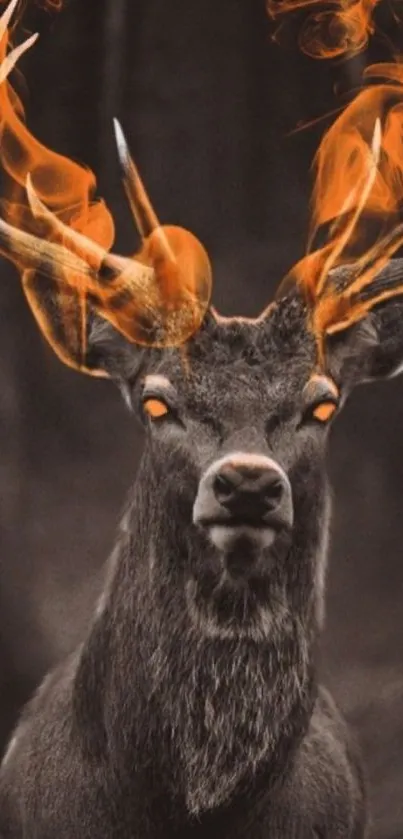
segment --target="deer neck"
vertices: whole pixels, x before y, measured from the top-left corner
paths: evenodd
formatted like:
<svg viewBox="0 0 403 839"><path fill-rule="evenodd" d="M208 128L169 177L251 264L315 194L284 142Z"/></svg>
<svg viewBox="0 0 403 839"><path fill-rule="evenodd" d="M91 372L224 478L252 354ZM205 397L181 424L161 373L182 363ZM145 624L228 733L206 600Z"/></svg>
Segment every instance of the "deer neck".
<svg viewBox="0 0 403 839"><path fill-rule="evenodd" d="M146 514L145 497L139 516L136 500L125 516L113 562L111 577L92 631L93 656L87 654L87 676L98 698L93 707L99 707L108 752L126 773L153 764L173 794L182 796L188 812L199 814L224 804L246 781L250 782L264 766L271 777L278 778L307 728L315 696L313 657L317 578L317 558L303 553L301 539L297 550L291 551L286 564L291 571L286 586L289 608L280 623L274 620L267 637L258 641L248 637L206 638L193 623L186 604L183 571L191 560L186 537L178 541L163 513L151 524ZM323 552L323 526L316 540L316 552Z"/></svg>

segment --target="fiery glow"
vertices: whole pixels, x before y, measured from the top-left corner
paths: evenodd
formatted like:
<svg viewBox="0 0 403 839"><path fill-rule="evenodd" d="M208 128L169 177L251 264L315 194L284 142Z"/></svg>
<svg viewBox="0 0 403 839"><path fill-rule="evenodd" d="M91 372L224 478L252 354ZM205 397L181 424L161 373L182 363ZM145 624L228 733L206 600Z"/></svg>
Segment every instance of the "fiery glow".
<svg viewBox="0 0 403 839"><path fill-rule="evenodd" d="M380 0L331 0L329 9L312 12L308 17L300 32L299 41L302 50L309 56L319 59L330 58L358 52L365 48L375 28L373 20L374 11ZM324 4L324 0L267 0L267 8L271 18L277 18L298 9L320 9Z"/></svg>
<svg viewBox="0 0 403 839"><path fill-rule="evenodd" d="M11 85L6 80L18 59L36 41L36 34L8 53L10 19L19 2L13 0L0 19L0 131L1 163L8 177L8 198L0 203L4 221L0 221L0 251L15 262L21 273L24 291L40 328L64 363L97 374L86 359L87 345L88 309L94 309L133 342L155 346L180 345L198 329L208 306L212 284L210 263L203 247L193 235L182 228L161 226L151 206L136 168L130 157L121 128L115 124L125 186L138 230L142 239L142 248L135 258L122 257L109 252L114 240L114 222L103 200L95 200L96 179L90 170L50 150L33 137L25 124L22 105Z"/></svg>
<svg viewBox="0 0 403 839"><path fill-rule="evenodd" d="M9 176L12 189L12 200L7 203L7 220L18 225L23 218L27 222L28 214L23 210L28 206L24 196L26 179L29 173L39 197L67 223L83 232L91 228L92 236L106 248L110 247L114 238L114 227L112 218L104 203L92 201L96 185L95 177L91 171L52 151L40 143L30 132L25 124L22 104L10 84L6 82L0 85L0 137L2 166ZM7 55L9 37L7 29L11 15L17 5L14 0L6 10L0 22L0 80L4 81L23 52L35 42L38 35L34 35ZM22 204L17 203L16 197Z"/></svg>
<svg viewBox="0 0 403 839"><path fill-rule="evenodd" d="M4 220L0 220L0 249L20 269L25 293L42 332L65 363L96 374L100 372L87 356L88 313L94 309L134 343L160 347L182 345L199 328L209 304L212 283L210 262L204 248L192 234L179 227L160 225L130 153L120 124L115 120L115 131L123 184L142 245L135 257L123 257L110 252L114 237L114 223L104 201L95 200L96 181L93 172L46 148L33 137L25 125L21 103L6 79L20 56L35 42L35 36L7 53L9 23L18 1L14 0L0 19L0 137L2 161L9 180L8 200L1 202ZM401 215L403 197L403 64L393 63L368 67L364 77L370 84L358 94L325 134L315 158L315 181L308 255L295 266L279 290L280 296L290 283L299 286L308 302L309 324L318 340L320 355L324 337L361 319L376 303L403 292L403 280L393 268L381 271L403 242ZM367 32L375 2L354 4L364 16ZM316 5L316 0L287 0L289 6ZM342 7L342 12L351 14L352 4ZM277 0L276 7L285 6L286 0Z"/></svg>
<svg viewBox="0 0 403 839"><path fill-rule="evenodd" d="M377 302L398 293L396 285L377 283L372 296L369 291L373 279L403 243L403 227L400 216L403 203L403 64L385 64L368 67L364 74L367 81L382 78L382 82L363 89L338 118L324 136L314 161L315 175L312 208L311 245L325 232L325 245L311 252L295 266L286 282L295 281L304 289L311 306L313 329L318 336L344 328L360 318ZM351 266L347 275L343 268L347 263Z"/></svg>

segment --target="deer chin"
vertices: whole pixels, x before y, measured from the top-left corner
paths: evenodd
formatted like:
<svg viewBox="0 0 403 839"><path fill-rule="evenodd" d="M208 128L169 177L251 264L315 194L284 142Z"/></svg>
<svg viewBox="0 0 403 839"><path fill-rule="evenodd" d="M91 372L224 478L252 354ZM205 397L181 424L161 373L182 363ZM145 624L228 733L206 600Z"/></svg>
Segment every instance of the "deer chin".
<svg viewBox="0 0 403 839"><path fill-rule="evenodd" d="M252 578L248 581L241 578L234 578L224 569L220 575L216 574L215 581L211 578L192 578L187 581L185 589L187 610L193 627L198 635L207 639L237 640L246 639L261 642L269 640L289 619L289 607L285 593L277 583L271 582L269 578L264 579Z"/></svg>

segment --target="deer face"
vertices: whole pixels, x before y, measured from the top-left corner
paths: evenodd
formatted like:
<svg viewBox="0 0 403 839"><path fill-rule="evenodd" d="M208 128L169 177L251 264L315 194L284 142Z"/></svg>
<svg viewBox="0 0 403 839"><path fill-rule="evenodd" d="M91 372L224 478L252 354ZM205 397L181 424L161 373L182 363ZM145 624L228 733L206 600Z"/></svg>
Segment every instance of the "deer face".
<svg viewBox="0 0 403 839"><path fill-rule="evenodd" d="M313 359L306 344L291 359L276 343L276 318L257 323L209 323L189 345L185 368L179 353L163 353L160 361L148 368L137 391L152 450L166 465L179 454L188 465L187 499L193 526L213 546L223 568L233 580L265 572L266 564L260 554L274 552L278 542L290 540L294 521L294 495L291 481L302 455L305 459L307 447L321 456L326 423L318 421L314 415L319 400L335 400L325 378L315 381L310 378Z"/></svg>
<svg viewBox="0 0 403 839"><path fill-rule="evenodd" d="M96 325L88 340L93 363L119 381L132 408L141 417L146 433L145 458L139 481L152 487L148 502L150 539L157 520L164 523L166 536L178 558L172 571L185 591L188 611L203 632L212 635L264 635L270 628L273 601L279 617L287 614L289 596L298 578L300 598L313 603L312 592L322 577L322 557L327 521L327 498L324 460L328 431L352 387L362 380L392 373L400 361L400 303L388 304L326 343L325 364L318 366L317 343L307 324L307 311L301 296L292 294L275 303L258 321L227 320L208 314L201 328L182 349L140 350L123 339L108 325Z"/></svg>
<svg viewBox="0 0 403 839"><path fill-rule="evenodd" d="M219 320L209 314L198 333L187 343L185 356L181 350L140 350L127 345L126 397L144 425L146 437L144 464L139 481L153 487L148 505L151 540L156 520L163 523L169 538L185 562L177 561L178 584L185 586L187 605L193 617L212 633L233 631L234 626L248 633L258 618L262 628L269 600L274 597L283 605L287 578L296 573L296 551L307 553L313 561L318 548L325 504L324 454L328 428L339 399L337 386L330 376L315 375L315 344L306 331L302 302L295 297L277 306L257 322ZM90 340L94 352L104 353L106 326L98 333L96 327Z"/></svg>

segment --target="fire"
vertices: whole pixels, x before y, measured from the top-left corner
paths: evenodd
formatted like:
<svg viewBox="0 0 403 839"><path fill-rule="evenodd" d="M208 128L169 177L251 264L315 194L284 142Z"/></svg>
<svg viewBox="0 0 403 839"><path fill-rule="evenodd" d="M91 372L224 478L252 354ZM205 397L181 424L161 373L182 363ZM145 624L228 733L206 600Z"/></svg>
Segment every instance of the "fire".
<svg viewBox="0 0 403 839"><path fill-rule="evenodd" d="M332 8L311 13L302 28L299 37L300 48L308 55L317 59L332 58L348 54L351 55L364 49L375 29L373 18L375 9L381 0L332 0L329 4ZM269 15L274 19L299 9L309 9L323 6L323 0L267 0L267 7Z"/></svg>
<svg viewBox="0 0 403 839"><path fill-rule="evenodd" d="M135 257L123 257L111 252L114 236L114 222L104 201L95 198L96 178L88 169L48 149L32 136L25 124L22 104L7 79L19 57L35 43L36 35L8 52L10 18L19 3L13 0L0 19L0 135L2 162L10 183L8 200L1 202L0 251L15 262L21 273L25 294L42 331L64 362L94 374L86 357L88 313L94 309L133 342L149 346L179 346L199 328L209 304L212 283L210 262L204 248L189 231L159 223L127 146L120 124L115 119L115 132L123 183L142 245ZM370 66L363 74L368 85L359 92L324 135L314 161L315 176L308 253L292 270L279 290L281 295L290 283L298 285L307 298L310 325L321 347L325 335L343 329L363 317L377 302L403 292L399 278L378 274L403 242L403 62ZM374 0L337 5L331 14L361 23L349 43L357 46L371 30ZM318 0L270 0L276 13L305 5L317 5Z"/></svg>
<svg viewBox="0 0 403 839"><path fill-rule="evenodd" d="M152 346L180 345L198 329L207 309L211 292L211 268L206 252L198 240L183 228L161 226L151 206L136 168L130 157L119 123L115 125L124 181L136 225L142 240L142 247L135 259L110 253L114 238L113 219L104 201L95 198L96 178L89 169L49 149L34 137L25 124L22 104L7 78L21 55L35 43L36 34L8 53L10 21L19 1L13 0L0 18L0 136L1 162L9 180L8 199L0 202L4 221L0 219L0 252L15 262L21 273L24 291L41 330L64 362L87 372L100 373L89 368L86 362L88 315L91 308L107 319L131 341Z"/></svg>
<svg viewBox="0 0 403 839"><path fill-rule="evenodd" d="M25 125L22 104L11 86L6 83L0 85L0 137L2 166L11 179L13 199L7 203L7 219L16 225L28 221L27 202L24 196L26 179L30 174L39 197L65 221L79 231L88 233L106 248L110 247L114 238L114 227L112 218L103 201L92 201L97 184L91 171L45 147L31 134ZM0 59L1 63L0 78L8 69L6 62L6 53L8 38L6 33L0 47ZM31 38L29 46L34 42Z"/></svg>
<svg viewBox="0 0 403 839"><path fill-rule="evenodd" d="M315 177L311 206L311 220L307 254L292 270L279 287L280 296L295 282L303 291L309 305L310 325L317 339L319 356L323 360L323 336L346 328L363 317L373 306L389 297L403 293L403 288L396 277L379 274L403 243L403 225L401 215L403 204L403 64L398 57L395 62L368 66L363 73L364 82L368 83L341 113L323 137L315 157L313 167ZM316 60L343 56L348 58L365 48L375 30L374 15L380 0L331 0L326 10L322 11L323 0L267 0L268 13L275 19L298 9L311 10L300 32L299 40L302 51ZM325 243L318 248L319 240Z"/></svg>
<svg viewBox="0 0 403 839"><path fill-rule="evenodd" d="M90 170L52 151L38 141L30 132L25 123L23 106L12 86L5 80L22 54L35 43L38 36L34 35L8 55L9 39L8 26L17 4L14 0L4 13L0 25L0 94L0 142L2 167L9 177L9 199L2 202L2 208L8 222L18 227L23 227L33 233L39 233L38 224L30 212L25 187L29 175L38 197L69 226L93 239L106 249L110 248L114 239L114 226L112 217L104 202L93 200L96 187L95 176Z"/></svg>
<svg viewBox="0 0 403 839"><path fill-rule="evenodd" d="M309 253L292 270L285 282L296 281L303 290L311 304L313 329L318 336L344 328L362 317L369 307L391 295L393 290L382 287L376 300L370 297L368 290L370 283L403 243L403 226L401 220L403 201L403 64L387 63L368 67L364 75L367 81L382 80L361 90L324 135L314 161L315 181L313 189ZM330 272L350 265L349 281L338 287ZM315 250L310 250L322 233L326 244Z"/></svg>

